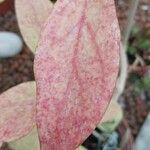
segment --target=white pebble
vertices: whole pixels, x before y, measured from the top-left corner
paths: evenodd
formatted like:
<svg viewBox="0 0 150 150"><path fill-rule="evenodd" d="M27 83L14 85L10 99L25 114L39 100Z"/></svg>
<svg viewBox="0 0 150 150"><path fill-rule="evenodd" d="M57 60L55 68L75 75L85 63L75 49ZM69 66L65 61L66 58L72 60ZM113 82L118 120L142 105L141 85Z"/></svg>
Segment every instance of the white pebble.
<svg viewBox="0 0 150 150"><path fill-rule="evenodd" d="M150 9L150 7L147 5L142 5L141 8L142 10L147 11Z"/></svg>
<svg viewBox="0 0 150 150"><path fill-rule="evenodd" d="M137 137L135 144L135 150L149 150L150 148L150 114L149 114L146 120L145 121L145 122L139 133L139 135Z"/></svg>
<svg viewBox="0 0 150 150"><path fill-rule="evenodd" d="M0 58L5 58L12 57L16 55L21 51L23 47L23 43L21 39L17 34L9 32L0 32Z"/></svg>

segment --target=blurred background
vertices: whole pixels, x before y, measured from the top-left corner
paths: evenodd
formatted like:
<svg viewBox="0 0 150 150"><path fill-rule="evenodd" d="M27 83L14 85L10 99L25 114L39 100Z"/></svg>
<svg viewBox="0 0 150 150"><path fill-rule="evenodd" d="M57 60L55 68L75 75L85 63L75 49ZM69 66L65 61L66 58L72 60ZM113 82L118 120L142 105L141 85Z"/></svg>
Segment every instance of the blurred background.
<svg viewBox="0 0 150 150"><path fill-rule="evenodd" d="M135 22L132 28L129 41L129 44L127 48L127 54L129 66L128 67L128 76L126 86L122 96L119 99L119 103L123 111L123 116L120 121L118 125L113 132L109 133L103 133L103 131L99 129L96 130L99 136L92 135L87 139L83 145L90 150L96 150L100 149L109 150L116 150L118 146L115 145L121 145L119 149L128 150L132 150L134 145L134 149L141 150L150 150L150 114L149 116L150 108L150 0L140 0L137 11L135 17ZM0 58L0 93L1 93L14 86L18 84L26 81L30 81L34 80L33 65L34 55L23 42L23 47L20 52L20 53L12 57L6 58ZM16 33L21 37L21 35L18 26L13 4L13 0L5 0L10 2L3 9L0 5L0 31L10 31ZM115 0L117 10L117 14L119 21L121 32L124 33L127 25L128 11L131 5L131 0ZM1 149L6 149L6 146Z"/></svg>

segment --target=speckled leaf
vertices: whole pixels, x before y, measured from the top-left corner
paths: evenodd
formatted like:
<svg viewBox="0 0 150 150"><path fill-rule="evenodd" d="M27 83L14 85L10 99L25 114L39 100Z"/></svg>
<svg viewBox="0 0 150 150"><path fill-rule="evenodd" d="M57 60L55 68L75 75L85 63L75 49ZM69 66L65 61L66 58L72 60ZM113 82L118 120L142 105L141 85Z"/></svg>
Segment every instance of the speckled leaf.
<svg viewBox="0 0 150 150"><path fill-rule="evenodd" d="M9 145L11 149L16 150L40 150L40 146L38 136L37 130L35 127L28 135L18 140L10 142ZM77 149L75 150L85 150L87 149L82 146L81 146Z"/></svg>
<svg viewBox="0 0 150 150"><path fill-rule="evenodd" d="M24 83L12 88L0 95L0 142L8 142L19 138L29 133L32 129L35 124L35 82L26 82L28 83Z"/></svg>
<svg viewBox="0 0 150 150"><path fill-rule="evenodd" d="M114 0L58 0L55 4L54 8L45 26L38 47L35 60L35 75L37 83L37 122L40 139L41 147L42 150L49 150L49 148L56 150L67 150L73 150L87 138L100 121L111 99L118 74L119 62L120 34L115 9Z"/></svg>
<svg viewBox="0 0 150 150"><path fill-rule="evenodd" d="M47 18L52 9L53 5L51 1L49 0L28 0L30 1L24 0L16 0L15 4L17 16L17 19L19 24L20 30L26 43L32 51L34 53L36 49L40 34L41 29L43 25L43 24Z"/></svg>

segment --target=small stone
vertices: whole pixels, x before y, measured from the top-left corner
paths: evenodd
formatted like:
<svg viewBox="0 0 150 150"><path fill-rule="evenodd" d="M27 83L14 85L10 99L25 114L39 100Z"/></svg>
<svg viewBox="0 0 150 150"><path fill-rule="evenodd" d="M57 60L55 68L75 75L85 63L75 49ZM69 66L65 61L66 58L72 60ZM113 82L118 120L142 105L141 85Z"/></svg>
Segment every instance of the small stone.
<svg viewBox="0 0 150 150"><path fill-rule="evenodd" d="M140 132L136 140L135 147L136 150L148 150L150 147L150 141L149 143L150 137L150 131L149 133L150 129L150 114L149 114Z"/></svg>
<svg viewBox="0 0 150 150"><path fill-rule="evenodd" d="M150 7L147 5L142 5L141 8L142 10L147 11L150 9Z"/></svg>
<svg viewBox="0 0 150 150"><path fill-rule="evenodd" d="M116 150L118 146L118 142L119 136L117 132L112 132L114 133L110 134L107 140L103 145L103 150Z"/></svg>
<svg viewBox="0 0 150 150"><path fill-rule="evenodd" d="M12 57L16 55L22 50L23 44L23 43L21 39L17 34L9 32L0 32L0 58L3 58Z"/></svg>

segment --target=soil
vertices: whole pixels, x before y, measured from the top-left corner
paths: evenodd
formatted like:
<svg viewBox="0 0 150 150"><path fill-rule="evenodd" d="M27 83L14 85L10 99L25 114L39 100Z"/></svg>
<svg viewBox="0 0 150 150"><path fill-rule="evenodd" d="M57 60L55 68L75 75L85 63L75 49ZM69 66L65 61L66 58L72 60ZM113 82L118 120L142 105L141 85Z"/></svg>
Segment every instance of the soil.
<svg viewBox="0 0 150 150"><path fill-rule="evenodd" d="M150 98L146 93L149 91L144 91L139 94L138 95L134 94L134 87L133 83L130 82L129 78L134 75L136 75L140 77L141 78L145 76L146 75L150 76L150 47L143 52L141 49L142 53L139 53L140 56L142 60L145 64L144 65L140 65L134 66L134 68L131 72L130 69L134 63L135 59L128 55L129 65L129 73L126 88L122 97L120 101L123 103L124 115L124 120L126 120L129 127L134 138L135 139L146 117L149 112L150 108L148 104L148 102ZM148 0L141 0L135 18L135 26L140 28L141 32L144 33L148 33L146 38L150 40L150 1ZM123 32L126 26L127 22L128 12L131 2L131 0L116 0L117 12L121 29L122 33ZM132 38L130 38L129 44L132 44Z"/></svg>
<svg viewBox="0 0 150 150"><path fill-rule="evenodd" d="M0 93L1 93L14 86L20 83L34 80L33 65L34 56L30 50L29 50L25 44L22 52L16 56L12 58L2 59L0 59ZM124 128L130 128L132 135L135 139L146 117L149 112L150 108L147 104L150 102L148 102L149 96L147 91L142 92L138 95L133 94L134 88L133 84L132 84L129 79L127 82L126 89L120 101L122 104L124 111L124 121L125 119L127 126ZM150 1L148 0L141 0L135 19L136 19L136 24L134 25L139 26L143 33L144 32L150 32ZM12 11L8 11L5 15L1 16L0 17L0 31L11 31L17 33L21 36L18 26L15 14L15 12L11 10ZM146 63L143 66L139 65L135 66L132 70L131 72L129 69L129 77L134 74L140 76L141 78L146 75L149 74L150 70L149 65L150 52L150 48L141 55L141 59ZM128 17L127 11L130 5L130 0L116 0L117 12L121 29L123 31L126 25L127 21L127 15ZM91 142L89 147L94 147L90 149L95 150L96 148L95 141ZM130 69L133 65L135 58L131 61L130 62L131 57L129 56L129 67ZM122 125L120 125L119 130L122 130ZM9 149L4 149L7 150Z"/></svg>

